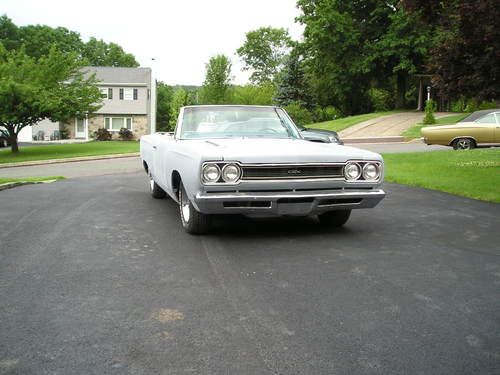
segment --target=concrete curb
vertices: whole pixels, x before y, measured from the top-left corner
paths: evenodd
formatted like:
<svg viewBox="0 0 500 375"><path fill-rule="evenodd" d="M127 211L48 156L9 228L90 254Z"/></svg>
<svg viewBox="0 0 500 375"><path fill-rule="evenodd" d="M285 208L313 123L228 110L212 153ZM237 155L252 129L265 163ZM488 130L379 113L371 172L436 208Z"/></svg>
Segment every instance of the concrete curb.
<svg viewBox="0 0 500 375"><path fill-rule="evenodd" d="M0 191L9 189L20 186L27 185L35 184L50 183L57 181L56 179L51 179L53 180L37 181L22 181L10 182L2 184L0 184Z"/></svg>
<svg viewBox="0 0 500 375"><path fill-rule="evenodd" d="M384 137L368 137L346 138L342 138L342 142L350 144L363 143L398 143L405 142L405 137L401 136L386 136Z"/></svg>
<svg viewBox="0 0 500 375"><path fill-rule="evenodd" d="M66 163L83 161L100 160L119 158L124 158L129 157L140 156L139 151L134 153L118 154L102 155L92 156L61 159L54 159L44 160L30 161L15 163L8 163L0 164L0 169L5 168L10 168L26 166L32 166L49 164Z"/></svg>

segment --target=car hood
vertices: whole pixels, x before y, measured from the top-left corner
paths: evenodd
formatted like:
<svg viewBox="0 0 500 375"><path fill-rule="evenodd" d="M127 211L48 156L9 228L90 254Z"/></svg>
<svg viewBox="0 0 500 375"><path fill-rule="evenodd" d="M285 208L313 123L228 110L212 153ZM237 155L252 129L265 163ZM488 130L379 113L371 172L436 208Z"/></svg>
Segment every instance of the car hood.
<svg viewBox="0 0 500 375"><path fill-rule="evenodd" d="M189 148L192 148L202 155L202 159L206 160L218 160L237 161L243 163L310 163L343 162L354 159L361 160L382 160L380 155L366 150L329 143L324 143L312 142L302 139L266 139L244 138L233 138L231 139L187 140L181 142L189 142Z"/></svg>

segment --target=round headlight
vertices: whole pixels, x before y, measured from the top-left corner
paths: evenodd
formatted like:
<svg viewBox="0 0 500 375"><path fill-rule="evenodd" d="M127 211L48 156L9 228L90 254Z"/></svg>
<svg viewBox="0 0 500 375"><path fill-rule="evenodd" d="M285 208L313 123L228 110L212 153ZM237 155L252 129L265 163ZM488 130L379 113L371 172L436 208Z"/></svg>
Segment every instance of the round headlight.
<svg viewBox="0 0 500 375"><path fill-rule="evenodd" d="M208 183L213 183L217 182L220 178L221 174L220 169L217 164L207 164L203 167L202 174L203 182Z"/></svg>
<svg viewBox="0 0 500 375"><path fill-rule="evenodd" d="M222 172L222 177L225 182L230 183L234 183L239 180L241 172L239 166L234 164L228 164L223 167Z"/></svg>
<svg viewBox="0 0 500 375"><path fill-rule="evenodd" d="M346 180L357 180L361 175L361 170L360 166L356 163L347 163L344 170Z"/></svg>
<svg viewBox="0 0 500 375"><path fill-rule="evenodd" d="M362 174L364 179L367 180L372 181L378 179L379 175L379 168L377 164L371 163L366 163L363 168L363 170Z"/></svg>

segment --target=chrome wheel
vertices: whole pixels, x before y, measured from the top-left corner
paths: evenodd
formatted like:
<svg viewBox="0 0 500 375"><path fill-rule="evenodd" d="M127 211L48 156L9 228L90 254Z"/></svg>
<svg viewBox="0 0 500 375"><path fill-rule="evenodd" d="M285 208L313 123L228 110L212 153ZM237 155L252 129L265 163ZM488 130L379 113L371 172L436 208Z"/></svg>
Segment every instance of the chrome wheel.
<svg viewBox="0 0 500 375"><path fill-rule="evenodd" d="M456 139L454 146L455 149L458 150L469 150L475 147L474 141L468 138L461 138L457 140Z"/></svg>
<svg viewBox="0 0 500 375"><path fill-rule="evenodd" d="M166 195L165 191L156 183L151 173L152 172L148 172L149 184L152 196L156 199L161 199L165 197Z"/></svg>
<svg viewBox="0 0 500 375"><path fill-rule="evenodd" d="M151 191L153 191L155 182L154 181L154 180L151 173L149 171L148 175L150 186Z"/></svg>
<svg viewBox="0 0 500 375"><path fill-rule="evenodd" d="M190 203L188 198L185 193L184 189L180 189L180 205L181 215L184 222L185 223L189 223L190 217Z"/></svg>
<svg viewBox="0 0 500 375"><path fill-rule="evenodd" d="M179 209L180 217L183 228L190 234L200 234L205 233L208 231L210 224L210 215L206 215L196 210L190 200L181 181L179 188L179 197L178 195Z"/></svg>

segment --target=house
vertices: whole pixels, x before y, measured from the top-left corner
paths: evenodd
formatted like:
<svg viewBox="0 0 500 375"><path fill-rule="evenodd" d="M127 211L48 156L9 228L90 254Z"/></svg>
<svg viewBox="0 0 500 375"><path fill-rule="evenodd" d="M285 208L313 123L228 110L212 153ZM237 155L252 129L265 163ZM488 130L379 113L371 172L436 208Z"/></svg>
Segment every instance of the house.
<svg viewBox="0 0 500 375"><path fill-rule="evenodd" d="M151 68L105 67L84 67L85 76L95 75L103 97L102 107L96 112L85 118L74 118L65 123L53 122L46 119L33 126L31 131L33 139L42 140L50 140L57 137L58 132L64 128L67 132L70 139L90 139L95 131L100 128L105 128L116 138L121 128L127 128L132 132L136 140L142 135L156 132L156 87L153 81Z"/></svg>

